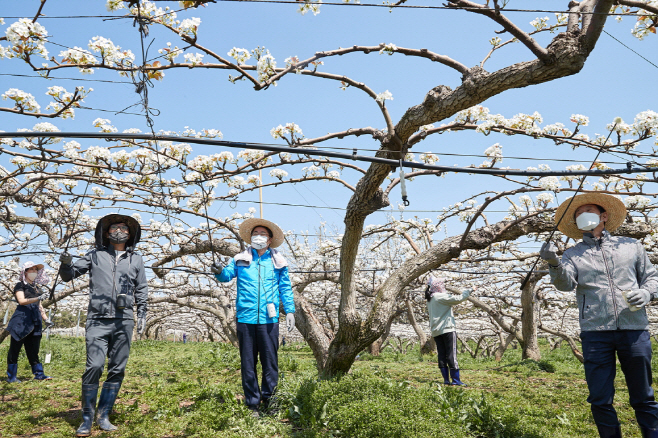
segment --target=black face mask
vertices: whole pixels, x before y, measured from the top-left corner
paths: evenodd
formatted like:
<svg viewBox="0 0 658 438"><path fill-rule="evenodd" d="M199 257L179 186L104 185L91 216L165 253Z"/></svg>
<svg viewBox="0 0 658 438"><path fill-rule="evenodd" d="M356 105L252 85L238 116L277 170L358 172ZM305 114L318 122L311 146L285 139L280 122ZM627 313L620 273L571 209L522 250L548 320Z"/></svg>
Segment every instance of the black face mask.
<svg viewBox="0 0 658 438"><path fill-rule="evenodd" d="M123 232L119 230L115 230L109 234L109 239L111 243L116 244L122 244L127 242L129 238L129 234Z"/></svg>

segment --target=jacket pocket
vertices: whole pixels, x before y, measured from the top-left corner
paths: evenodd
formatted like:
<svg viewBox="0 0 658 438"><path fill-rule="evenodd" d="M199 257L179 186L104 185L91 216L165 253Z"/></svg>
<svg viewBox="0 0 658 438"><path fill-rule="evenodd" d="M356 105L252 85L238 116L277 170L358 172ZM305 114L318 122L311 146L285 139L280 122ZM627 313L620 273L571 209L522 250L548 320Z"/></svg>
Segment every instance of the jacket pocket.
<svg viewBox="0 0 658 438"><path fill-rule="evenodd" d="M585 318L586 300L586 295L583 295L583 297L581 309L581 319L584 320Z"/></svg>

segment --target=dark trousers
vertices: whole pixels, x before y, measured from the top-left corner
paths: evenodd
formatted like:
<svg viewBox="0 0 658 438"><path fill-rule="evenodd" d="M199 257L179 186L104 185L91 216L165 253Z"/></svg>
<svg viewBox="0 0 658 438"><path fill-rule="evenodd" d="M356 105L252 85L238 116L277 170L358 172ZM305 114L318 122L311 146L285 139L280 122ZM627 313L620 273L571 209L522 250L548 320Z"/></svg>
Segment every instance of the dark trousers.
<svg viewBox="0 0 658 438"><path fill-rule="evenodd" d="M108 359L108 365L106 383L121 383L124 377L129 354L134 324L133 320L112 318L114 319L88 319L86 325L86 368L82 377L82 383L97 385L103 371L106 356Z"/></svg>
<svg viewBox="0 0 658 438"><path fill-rule="evenodd" d="M7 357L7 364L17 364L20 351L23 346L25 347L25 351L30 365L34 365L40 363L39 358L40 343L42 336L30 334L26 336L26 337L19 341L16 340L10 335L10 344Z"/></svg>
<svg viewBox="0 0 658 438"><path fill-rule="evenodd" d="M457 336L456 332L448 332L435 337L434 338L437 347L438 359L438 364L439 368L459 369L457 358Z"/></svg>
<svg viewBox="0 0 658 438"><path fill-rule="evenodd" d="M242 384L245 397L245 403L249 406L258 406L261 400L266 401L271 397L278 383L278 347L279 323L263 324L249 324L237 322L237 328L241 365ZM259 356L262 367L262 377L261 388L259 388L256 366Z"/></svg>
<svg viewBox="0 0 658 438"><path fill-rule="evenodd" d="M644 330L618 330L616 331L589 331L581 333L585 372L589 393L588 401L591 405L592 414L596 424L606 426L618 426L619 422L613 405L614 395L614 381L616 374L616 353L626 380L629 393L629 401L634 410L639 425L651 429L658 428L658 405L654 398L654 392L651 386L652 382L651 362L652 352L649 332Z"/></svg>

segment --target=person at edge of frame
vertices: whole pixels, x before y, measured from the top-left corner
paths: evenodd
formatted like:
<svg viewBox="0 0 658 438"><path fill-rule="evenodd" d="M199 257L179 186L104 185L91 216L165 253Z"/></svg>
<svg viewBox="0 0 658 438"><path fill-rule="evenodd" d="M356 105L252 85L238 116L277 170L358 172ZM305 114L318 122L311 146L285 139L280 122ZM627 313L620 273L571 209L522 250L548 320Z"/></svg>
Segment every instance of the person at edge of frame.
<svg viewBox="0 0 658 438"><path fill-rule="evenodd" d="M626 220L627 212L623 202L614 196L601 193L586 193L566 200L557 209L555 219L561 232L575 240L583 239L564 252L560 262L554 242L545 242L539 254L548 264L552 282L559 291L575 291L578 305L585 374L589 395L587 399L601 438L621 438L621 427L613 404L617 356L624 374L630 400L643 438L658 438L658 405L653 397L651 364L652 352L647 313L645 307L658 294L658 274L650 261L642 243L634 238L610 235Z"/></svg>
<svg viewBox="0 0 658 438"><path fill-rule="evenodd" d="M146 275L142 256L134 251L141 236L141 227L135 219L127 215L111 214L100 219L95 229L95 247L72 265L72 255L65 253L60 256L61 264L59 270L62 280L66 282L90 272L90 299L88 307L86 325L86 368L82 376L82 423L76 431L76 436L89 436L93 424L100 379L107 356L108 360L107 377L102 387L97 409L97 424L102 430L111 431L118 428L110 423L109 418L124 377L130 349L134 325L133 306L137 307L138 333L143 333L146 321L148 292Z"/></svg>
<svg viewBox="0 0 658 438"><path fill-rule="evenodd" d="M242 222L239 228L240 237L250 244L244 251L233 257L225 268L220 262L215 262L211 269L218 281L227 282L237 277L236 319L241 365L242 384L245 397L245 403L255 417L259 416L260 406L265 412L269 409L278 381L279 313L279 304L281 300L286 316L286 322L288 333L294 328L295 322L294 314L295 308L286 259L275 249L284 242L284 234L277 224L263 219L251 218ZM262 367L262 381L259 389L256 366L259 356Z"/></svg>
<svg viewBox="0 0 658 438"><path fill-rule="evenodd" d="M6 328L10 335L10 344L7 355L7 383L18 383L22 382L17 378L18 366L18 359L21 347L24 347L35 380L50 380L53 378L44 374L43 366L39 359L40 344L44 327L42 322L45 322L47 328L53 325L47 317L41 301L48 298L48 293L41 293L38 285L47 285L50 281L43 264L36 264L31 261L27 261L22 266L18 281L13 290L18 305Z"/></svg>
<svg viewBox="0 0 658 438"><path fill-rule="evenodd" d="M473 289L467 289L462 292L461 296L452 294L446 290L445 279L430 276L425 294L429 316L430 330L437 347L438 365L444 380L444 385L468 386L460 380L460 371L457 358L457 342L456 325L452 307L468 299Z"/></svg>

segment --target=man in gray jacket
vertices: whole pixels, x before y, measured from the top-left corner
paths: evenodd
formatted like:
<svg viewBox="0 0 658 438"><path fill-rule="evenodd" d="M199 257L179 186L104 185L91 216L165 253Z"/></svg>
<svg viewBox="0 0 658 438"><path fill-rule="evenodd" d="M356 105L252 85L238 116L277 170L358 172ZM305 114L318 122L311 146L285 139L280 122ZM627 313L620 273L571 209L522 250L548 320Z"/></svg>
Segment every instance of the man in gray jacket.
<svg viewBox="0 0 658 438"><path fill-rule="evenodd" d="M94 418L100 377L104 368L106 355L108 359L108 371L98 403L98 426L104 430L117 430L108 419L122 383L129 354L134 325L133 307L137 304L138 332L143 333L146 318L148 291L144 265L141 255L133 251L141 236L141 228L138 222L130 216L112 214L104 217L98 222L95 233L96 247L72 265L72 256L67 253L61 255L59 272L63 281L67 282L89 272L90 297L86 325L86 369L82 377L82 412L83 422L76 432L77 436L89 436Z"/></svg>
<svg viewBox="0 0 658 438"><path fill-rule="evenodd" d="M556 247L552 242L545 243L540 250L540 256L547 261L552 282L559 291L575 290L578 305L585 373L589 391L588 401L601 438L621 438L621 430L613 402L617 355L628 386L630 403L634 410L643 437L658 438L658 408L652 387L651 357L652 351L645 306L658 292L658 275L640 241L628 237L612 236L609 232L615 230L626 219L626 210L622 201L615 197L600 193L588 193L565 201L558 207L555 218L560 231L576 240L582 238L581 242L566 250L559 262Z"/></svg>

